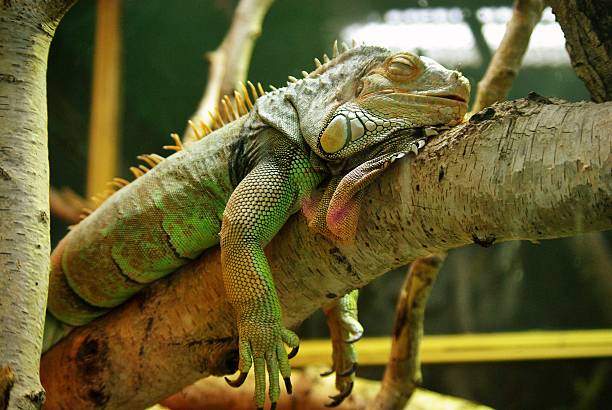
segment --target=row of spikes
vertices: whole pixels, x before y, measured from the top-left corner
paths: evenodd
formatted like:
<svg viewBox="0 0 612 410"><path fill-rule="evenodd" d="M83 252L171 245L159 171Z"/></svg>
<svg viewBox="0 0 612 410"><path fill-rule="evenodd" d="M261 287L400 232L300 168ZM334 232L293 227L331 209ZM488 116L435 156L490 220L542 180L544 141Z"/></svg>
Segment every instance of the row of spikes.
<svg viewBox="0 0 612 410"><path fill-rule="evenodd" d="M235 91L233 99L226 95L221 99L219 105L222 109L216 108L214 113L209 112L210 120L210 125L203 121L199 121L199 127L190 119L188 123L198 140L218 129L246 114L252 109L255 101L266 93L265 92L261 83L254 84L248 80L247 84L241 83L241 92ZM83 208L80 215L82 221L88 216L106 200L116 192L128 185L130 181L117 177L107 183L107 187L104 191L93 196L90 199L91 206ZM128 168L134 177L134 180L142 176L164 160L165 158L157 154L144 154L136 157L144 163ZM176 133L171 133L171 137L174 143L173 145L164 145L163 149L177 152L184 149L180 136Z"/></svg>
<svg viewBox="0 0 612 410"><path fill-rule="evenodd" d="M214 112L208 112L209 118L208 123L202 120L196 125L193 121L189 120L189 124L197 140L203 137L248 113L253 107L253 103L250 98L249 91L254 101L266 94L260 82L256 86L248 80L247 85L241 82L240 87L241 91L234 90L233 97L226 95L220 100L220 103ZM344 42L339 45L337 40L333 43L331 60L326 53L322 56L323 63L319 58L314 58L315 68L312 72L304 71L301 72L304 78L312 78L317 76L329 66L332 61L345 52L358 46L354 39L351 48ZM288 76L288 86L301 80L293 76ZM278 89L274 86L270 85L270 90L275 91Z"/></svg>
<svg viewBox="0 0 612 410"><path fill-rule="evenodd" d="M187 122L198 140L246 114L252 110L255 101L266 94L261 83L254 85L250 80L245 84L240 82L240 91L234 90L232 99L226 94L221 100L214 112L208 112L210 119L210 123L200 120L197 126L191 119ZM81 220L87 217L107 199L125 186L129 185L130 181L117 177L107 183L107 188L102 192L91 197L91 208L82 208ZM315 77L323 71L341 54L357 46L354 40L350 48L345 42L339 46L337 40L333 43L331 60L327 54L323 54L322 61L315 57L315 68L312 72L302 71L303 78ZM143 164L129 168L135 179L142 176L164 160L165 158L157 154L144 154L137 157ZM184 147L178 134L172 132L171 137L175 145L164 145L163 149L177 152L183 150ZM287 84L295 83L299 81L296 77L289 76ZM276 87L270 85L271 91L277 91Z"/></svg>
<svg viewBox="0 0 612 410"><path fill-rule="evenodd" d="M203 137L237 119L251 111L256 100L266 94L261 83L258 82L256 86L249 80L246 85L240 81L240 91L234 90L232 98L225 94L213 112L208 111L209 121L200 120L197 125L190 119L188 123L194 133L197 140L203 139Z"/></svg>

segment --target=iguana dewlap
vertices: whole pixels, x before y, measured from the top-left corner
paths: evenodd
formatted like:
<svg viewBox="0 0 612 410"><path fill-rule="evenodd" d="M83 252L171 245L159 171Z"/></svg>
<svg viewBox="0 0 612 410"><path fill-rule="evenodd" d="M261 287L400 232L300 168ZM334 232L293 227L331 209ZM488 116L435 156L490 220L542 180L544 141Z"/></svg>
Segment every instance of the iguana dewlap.
<svg viewBox="0 0 612 410"><path fill-rule="evenodd" d="M422 128L458 124L466 113L470 84L459 72L446 69L432 60L407 53L395 53L380 47L360 46L341 53L318 67L302 79L261 96L247 114L239 116L241 100L227 110L226 119L237 119L162 161L151 170L111 196L94 212L70 231L53 252L48 309L59 321L76 326L85 324L125 301L149 283L172 272L197 257L207 248L220 244L227 296L235 311L239 336L239 369L244 376L254 365L256 382L255 400L259 409L264 406L267 368L269 380L269 396L274 407L280 395L279 372L290 390L290 368L284 344L296 349L300 339L282 325L280 307L264 248L292 214L303 208L312 229L334 240L349 241L356 231L362 190L394 161L421 148L426 141Z"/></svg>

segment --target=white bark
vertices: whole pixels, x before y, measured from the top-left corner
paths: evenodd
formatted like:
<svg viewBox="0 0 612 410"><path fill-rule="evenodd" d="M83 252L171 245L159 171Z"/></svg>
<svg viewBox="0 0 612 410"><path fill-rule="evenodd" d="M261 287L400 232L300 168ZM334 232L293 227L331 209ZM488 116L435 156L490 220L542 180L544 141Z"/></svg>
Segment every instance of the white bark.
<svg viewBox="0 0 612 410"><path fill-rule="evenodd" d="M44 400L44 392L39 381L38 372L46 300L50 245L49 232L49 185L47 139L46 80L47 59L50 43L59 20L73 1L18 1L4 0L0 7L0 380L3 389L0 393L0 408L19 409L38 409Z"/></svg>
<svg viewBox="0 0 612 410"><path fill-rule="evenodd" d="M456 128L430 142L417 159L409 158L393 168L368 190L357 237L353 245L337 246L309 232L301 216L293 217L267 248L287 326L293 327L329 300L366 284L381 274L423 256L476 242L485 245L493 242L521 239L538 240L612 228L612 103L559 103L535 95L530 98L496 105L473 117L470 123ZM195 262L165 280L160 281L122 307L88 326L76 330L42 357L41 377L49 395L49 408L95 408L101 404L111 408L139 408L154 403L205 375L228 373L235 369L236 337L234 317L223 290L218 249L212 249Z"/></svg>

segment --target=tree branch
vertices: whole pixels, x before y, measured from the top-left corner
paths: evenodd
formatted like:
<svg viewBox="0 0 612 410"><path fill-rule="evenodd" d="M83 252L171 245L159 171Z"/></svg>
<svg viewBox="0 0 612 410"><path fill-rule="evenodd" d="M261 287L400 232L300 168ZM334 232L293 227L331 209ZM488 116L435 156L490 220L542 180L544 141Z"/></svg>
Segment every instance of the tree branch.
<svg viewBox="0 0 612 410"><path fill-rule="evenodd" d="M252 393L254 389L253 377L249 376L241 389L231 388L222 378L211 378L199 381L187 387L182 391L165 400L161 404L173 410L225 409L240 410L252 410ZM292 371L292 377L295 388L292 395L282 395L278 403L278 410L289 410L293 409L308 410L322 409L322 403L329 401L328 395L334 388L334 378L320 378L321 368L308 368L303 371ZM458 398L443 395L422 389L416 389L412 402L400 408L407 410L434 409L457 410L492 410L488 407ZM342 410L365 410L374 397L380 386L379 382L356 377L355 385L351 394L337 409Z"/></svg>
<svg viewBox="0 0 612 410"><path fill-rule="evenodd" d="M424 258L418 258L412 263L397 304L390 359L386 367L380 390L375 399L369 406L373 409L402 409L412 395L416 387L421 383L420 346L423 331L424 311L430 291L446 256L444 252ZM479 84L477 98L471 112L477 112L494 103L505 100L519 69L533 29L539 20L544 6L542 0L515 0L513 14L507 26L505 34L489 65L484 77Z"/></svg>
<svg viewBox="0 0 612 410"><path fill-rule="evenodd" d="M219 48L207 54L210 65L208 81L204 95L197 110L191 118L192 123L198 124L202 121L209 123L209 112L214 112L221 98L225 95L231 95L234 90L238 89L239 83L245 81L255 42L260 35L263 19L274 0L241 0L237 6L230 28ZM184 142L190 142L196 140L196 135L193 127L187 127L182 138Z"/></svg>
<svg viewBox="0 0 612 410"><path fill-rule="evenodd" d="M410 267L400 294L396 309L395 322L393 327L391 352L381 384L380 390L373 401L369 405L368 409L384 410L401 409L405 408L406 404L422 381L420 357L419 351L423 333L424 314L428 298L439 271L446 257L444 253L416 259Z"/></svg>
<svg viewBox="0 0 612 410"><path fill-rule="evenodd" d="M564 103L533 95L529 98L496 105L429 143L418 158L404 161L389 171L368 192L369 205L363 211L355 244L338 246L310 233L301 216L293 217L266 249L283 309L285 325L293 328L322 305L354 288L361 287L385 272L408 263L416 258L475 242L484 245L499 241L522 239L538 240L612 228L611 124L612 104ZM233 313L224 293L218 248L207 250L199 260L167 278L157 282L123 306L87 326L79 328L44 355L41 368L43 383L49 394L48 409L64 407L84 409L94 408L102 402L109 408L138 408L154 403L203 376L231 373L236 369L236 333Z"/></svg>
<svg viewBox="0 0 612 410"><path fill-rule="evenodd" d="M484 76L479 83L475 102L472 111L477 112L494 103L505 100L521 65L523 57L527 49L532 31L540 20L544 6L543 0L515 0L512 17L508 23L504 36L490 63Z"/></svg>
<svg viewBox="0 0 612 410"><path fill-rule="evenodd" d="M579 1L575 0L562 1L558 0L548 0L564 33L566 41L566 48L570 56L573 68L578 76L585 84L595 102L611 101L612 97L612 65L609 58L612 54L612 2L608 0L604 1L592 0Z"/></svg>
<svg viewBox="0 0 612 410"><path fill-rule="evenodd" d="M49 227L49 170L47 145L46 72L50 43L60 18L75 1L49 1L17 0L0 3L0 120L0 292L0 409L39 409L44 399L44 391L39 380L39 366L48 280L50 244Z"/></svg>

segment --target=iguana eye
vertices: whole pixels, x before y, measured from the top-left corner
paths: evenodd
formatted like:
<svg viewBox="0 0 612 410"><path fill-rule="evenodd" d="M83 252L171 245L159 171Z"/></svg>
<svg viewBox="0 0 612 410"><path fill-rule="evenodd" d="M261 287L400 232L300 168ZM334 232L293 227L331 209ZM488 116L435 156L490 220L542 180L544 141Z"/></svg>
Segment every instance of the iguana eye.
<svg viewBox="0 0 612 410"><path fill-rule="evenodd" d="M390 78L395 81L404 81L408 80L416 75L418 68L415 59L418 57L408 54L400 54L394 56L388 61L386 66L386 70Z"/></svg>

